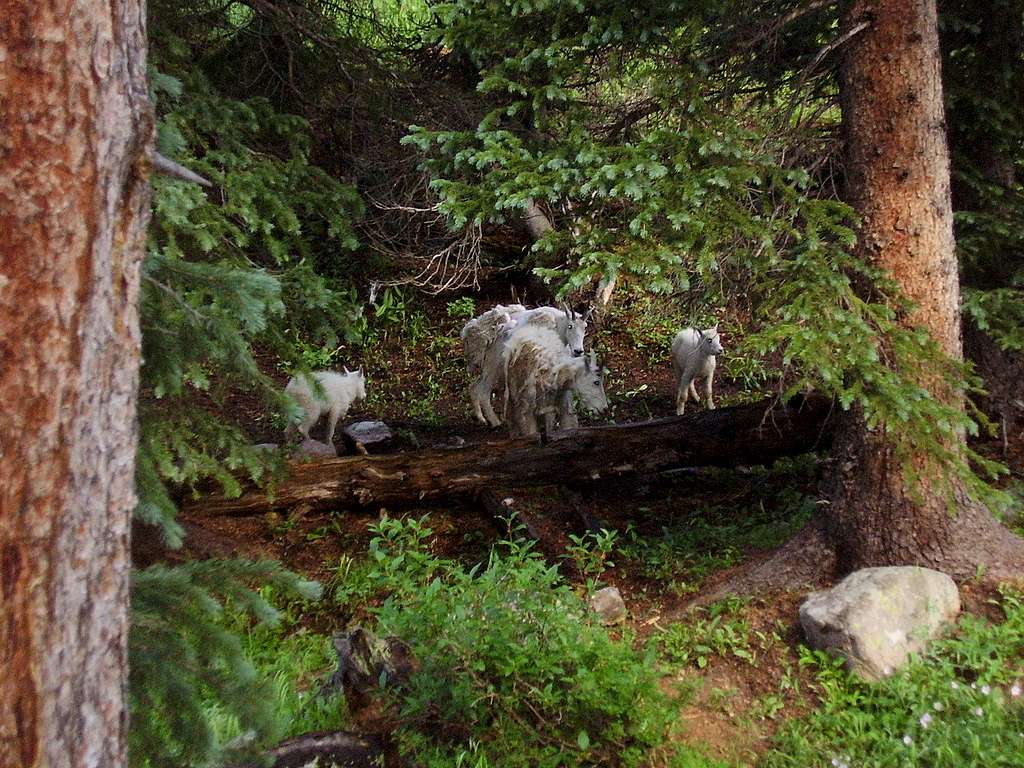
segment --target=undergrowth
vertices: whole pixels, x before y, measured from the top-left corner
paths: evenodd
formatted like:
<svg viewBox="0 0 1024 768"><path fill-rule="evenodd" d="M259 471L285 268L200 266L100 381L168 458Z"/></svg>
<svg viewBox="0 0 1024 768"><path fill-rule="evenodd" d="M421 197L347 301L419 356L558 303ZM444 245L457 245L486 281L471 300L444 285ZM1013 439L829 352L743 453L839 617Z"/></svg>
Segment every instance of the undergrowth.
<svg viewBox="0 0 1024 768"><path fill-rule="evenodd" d="M1021 693L1024 676L1024 604L1020 593L1007 591L999 602L1005 618L996 625L974 615L963 615L953 636L932 643L925 655L909 664L904 670L878 683L865 683L843 670L841 663L824 654L804 651L801 663L815 667L821 707L808 717L786 722L762 763L765 768L802 767L811 765L899 767L959 768L963 766L1021 766L1024 761L1024 698Z"/></svg>
<svg viewBox="0 0 1024 768"><path fill-rule="evenodd" d="M658 650L660 657L672 666L683 666L692 664L701 669L706 667L710 658L714 656L733 656L756 666L756 653L751 644L751 624L741 611L746 602L735 597L713 604L703 609L696 609L688 621L673 623L661 634L653 637L650 645Z"/></svg>
<svg viewBox="0 0 1024 768"><path fill-rule="evenodd" d="M487 562L470 567L428 553L429 530L421 522L384 519L378 526L371 550L378 578L390 586L390 595L376 611L379 635L397 635L409 643L420 665L403 690L399 704L402 722L395 735L403 753L430 768L461 765L516 767L574 766L709 765L705 758L669 741L675 709L660 688L652 654L635 650L629 633L617 640L590 619L583 601L530 546L507 540L493 550Z"/></svg>
<svg viewBox="0 0 1024 768"><path fill-rule="evenodd" d="M659 534L642 536L631 523L618 545L617 551L625 560L636 565L642 577L665 584L669 590L681 594L696 592L707 577L715 572L739 564L746 550L757 549L767 550L779 546L797 533L809 519L814 509L815 499L788 487L772 505L766 506L763 500L739 509L729 504L713 505L662 526Z"/></svg>

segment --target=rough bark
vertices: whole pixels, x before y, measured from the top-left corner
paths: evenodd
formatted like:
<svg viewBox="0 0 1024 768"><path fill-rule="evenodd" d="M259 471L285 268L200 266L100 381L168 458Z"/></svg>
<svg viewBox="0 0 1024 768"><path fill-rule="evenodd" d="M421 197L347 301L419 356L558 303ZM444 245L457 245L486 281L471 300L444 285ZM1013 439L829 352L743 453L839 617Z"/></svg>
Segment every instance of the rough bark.
<svg viewBox="0 0 1024 768"><path fill-rule="evenodd" d="M288 479L275 487L273 499L256 489L237 498L205 497L184 504L184 511L205 514L257 514L302 504L321 509L372 505L401 506L439 498L473 495L490 488L562 484L568 481L595 481L623 475L646 475L667 468L683 466L723 466L770 463L777 458L829 447L832 433L832 402L820 396L793 399L788 405L761 403L645 422L558 432L543 444L539 437L492 441L455 448L418 451L394 455L324 459L292 465Z"/></svg>
<svg viewBox="0 0 1024 768"><path fill-rule="evenodd" d="M962 360L957 263L953 241L949 162L944 121L935 0L856 0L848 6L843 22L847 29L866 21L871 26L848 44L843 58L841 91L847 154L847 198L863 219L858 248L862 257L889 274L917 307L903 321L907 326L927 329L949 357ZM954 487L960 510L952 516L934 481L923 483L924 501L918 505L912 497L906 466L896 457L892 443L878 430L869 430L858 412L843 418L836 435L837 474L826 522L838 550L840 568L845 570L874 565L921 564L959 576L972 574L979 563L992 570L1008 572L1024 563L1024 543L997 524L986 510L968 500L961 486ZM937 397L962 405L962 395L939 381L920 380ZM939 471L921 454L911 464L932 478Z"/></svg>
<svg viewBox="0 0 1024 768"><path fill-rule="evenodd" d="M0 2L0 329L0 526L0 766L125 766L130 513L134 505L135 405L139 361L138 282L150 202L145 170L154 128L146 90L144 11L140 0Z"/></svg>

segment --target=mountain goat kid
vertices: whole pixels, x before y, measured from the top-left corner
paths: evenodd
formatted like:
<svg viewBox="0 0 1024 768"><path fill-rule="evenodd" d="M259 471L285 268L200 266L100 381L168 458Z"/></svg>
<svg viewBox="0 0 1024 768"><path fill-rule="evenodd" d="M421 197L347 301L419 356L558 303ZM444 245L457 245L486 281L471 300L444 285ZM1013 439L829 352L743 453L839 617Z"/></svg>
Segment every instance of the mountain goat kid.
<svg viewBox="0 0 1024 768"><path fill-rule="evenodd" d="M691 394L699 404L700 399L694 384L696 379L704 378L707 403L709 409L715 408L712 396L713 377L716 367L716 356L723 353L717 325L704 330L689 328L679 331L672 343L672 352L673 366L678 382L676 396L676 415L683 415L686 403Z"/></svg>
<svg viewBox="0 0 1024 768"><path fill-rule="evenodd" d="M476 378L470 388L470 400L476 417L480 422L495 427L500 425L501 421L493 409L491 398L493 393L504 389L507 345L513 333L524 327L546 328L555 332L561 340L564 347L574 356L582 356L589 312L583 315L572 311L567 305L560 309L548 306L531 309L524 309L519 312L509 312L508 320L497 322L498 315L492 316L486 328L494 334L488 339L484 355L478 366L474 370L474 358L470 355L478 350L483 323L468 331L473 324L487 317L489 312L466 325L461 333L471 375L475 374ZM512 309L521 305L512 305L506 308L499 305L492 312ZM472 338L473 344L466 343Z"/></svg>
<svg viewBox="0 0 1024 768"><path fill-rule="evenodd" d="M289 381L285 389L286 394L290 395L304 411L304 416L298 428L303 437L308 440L310 430L324 413L328 414L328 432L325 442L331 445L338 420L346 415L353 402L366 399L365 375L361 367L356 371L349 371L346 367L343 374L332 371L317 371L308 376L300 374ZM310 379L318 383L319 387L314 386Z"/></svg>
<svg viewBox="0 0 1024 768"><path fill-rule="evenodd" d="M538 418L543 416L545 420L545 431L550 432L554 427L556 414L562 417L562 427L575 426L575 418L571 413L571 396L573 391L577 392L584 407L601 413L609 407L603 384L603 377L594 352L587 356L575 357L557 333L549 328L525 325L513 331L506 344L505 391L505 404L511 437L517 437L538 434ZM571 425L565 423L570 415L574 419ZM565 411L567 402L570 407L567 415Z"/></svg>

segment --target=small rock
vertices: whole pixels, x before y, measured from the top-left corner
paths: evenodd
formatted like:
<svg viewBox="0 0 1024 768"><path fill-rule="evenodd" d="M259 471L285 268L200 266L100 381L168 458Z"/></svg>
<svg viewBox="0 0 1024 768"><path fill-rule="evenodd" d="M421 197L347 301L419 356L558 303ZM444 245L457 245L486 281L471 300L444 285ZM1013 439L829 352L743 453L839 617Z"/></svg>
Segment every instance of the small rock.
<svg viewBox="0 0 1024 768"><path fill-rule="evenodd" d="M876 680L889 675L906 662L909 654L922 651L929 640L940 634L945 625L953 621L960 611L960 599L956 585L950 577L938 571L914 566L864 568L849 575L832 589L811 594L800 608L800 620L810 646L845 656L848 668L867 680Z"/></svg>
<svg viewBox="0 0 1024 768"><path fill-rule="evenodd" d="M612 625L623 621L628 613L618 588L609 586L598 590L590 597L589 604L591 610L598 614L604 625Z"/></svg>
<svg viewBox="0 0 1024 768"><path fill-rule="evenodd" d="M319 457L337 457L337 452L334 446L316 440L308 439L300 443L295 449L294 453L296 456Z"/></svg>
<svg viewBox="0 0 1024 768"><path fill-rule="evenodd" d="M356 422L342 428L342 434L345 440L353 446L360 453L367 453L369 449L381 449L387 447L393 439L393 433L385 422L377 420Z"/></svg>

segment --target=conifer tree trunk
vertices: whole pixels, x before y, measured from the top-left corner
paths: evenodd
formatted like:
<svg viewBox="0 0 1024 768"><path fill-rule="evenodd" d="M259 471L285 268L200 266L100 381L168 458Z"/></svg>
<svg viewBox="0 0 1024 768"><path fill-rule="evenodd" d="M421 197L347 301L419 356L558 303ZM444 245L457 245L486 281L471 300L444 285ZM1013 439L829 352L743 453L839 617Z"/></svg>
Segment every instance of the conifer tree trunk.
<svg viewBox="0 0 1024 768"><path fill-rule="evenodd" d="M858 246L864 259L885 270L918 306L903 322L910 327L926 328L950 357L962 360L959 283L953 238L949 164L943 107L935 0L855 0L846 8L845 27L867 20L871 25L847 45L842 66L842 102L847 154L847 198L864 220ZM879 430L869 430L859 413L850 413L836 435L837 475L826 524L836 545L841 569L894 564L921 564L961 576L972 574L980 563L999 573L1024 567L1024 543L995 522L987 510L969 501L961 486L954 487L959 509L952 516L934 481L923 483L924 503L912 500L906 467L895 457L893 446ZM942 381L920 381L934 395L962 405L962 393L949 390ZM932 472L924 455L913 460L913 469Z"/></svg>
<svg viewBox="0 0 1024 768"><path fill-rule="evenodd" d="M126 764L126 705L130 514L134 504L135 409L139 361L138 287L150 198L145 161L152 140L153 120L146 90L143 0L7 0L0 4L0 355L0 655L0 766L89 766L117 768Z"/></svg>

